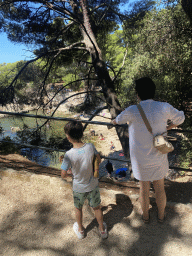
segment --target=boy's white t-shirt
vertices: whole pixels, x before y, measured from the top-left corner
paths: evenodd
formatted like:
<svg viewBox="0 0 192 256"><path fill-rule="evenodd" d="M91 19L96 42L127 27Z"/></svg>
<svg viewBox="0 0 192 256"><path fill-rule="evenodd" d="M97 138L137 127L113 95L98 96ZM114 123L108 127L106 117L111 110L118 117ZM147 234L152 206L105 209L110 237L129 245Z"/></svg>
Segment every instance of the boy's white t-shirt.
<svg viewBox="0 0 192 256"><path fill-rule="evenodd" d="M73 191L81 193L93 191L97 185L98 187L98 179L93 177L93 160L94 156L98 153L93 144L91 143L86 143L80 148L73 148L66 152L61 167L61 169L67 171L71 166L73 178Z"/></svg>

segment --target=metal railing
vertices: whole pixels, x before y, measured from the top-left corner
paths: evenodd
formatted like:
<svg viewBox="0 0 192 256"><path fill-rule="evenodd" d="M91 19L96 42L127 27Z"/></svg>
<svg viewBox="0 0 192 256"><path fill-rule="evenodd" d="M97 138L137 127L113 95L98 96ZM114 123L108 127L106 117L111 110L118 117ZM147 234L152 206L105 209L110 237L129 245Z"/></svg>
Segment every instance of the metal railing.
<svg viewBox="0 0 192 256"><path fill-rule="evenodd" d="M13 116L20 116L32 118L43 119L59 121L78 121L84 123L99 125L103 125L111 127L128 127L128 125L126 124L120 124L114 125L108 122L93 121L70 118L56 117L51 116L35 115L22 113L8 112L4 111L0 111L0 114L3 114ZM173 129L169 131L180 133L178 132L185 133L192 133L192 131L190 130L177 129Z"/></svg>
<svg viewBox="0 0 192 256"><path fill-rule="evenodd" d="M0 111L0 114L3 114L13 116L19 116L33 118L43 119L59 121L78 121L84 123L99 125L104 125L110 127L117 127L119 126L124 127L128 127L128 125L126 124L116 125L106 122L93 121L85 120L71 118L55 117L51 116L35 115L28 114L22 113L8 112L4 111ZM3 139L0 142L10 143L18 145L22 147L33 148L37 148L50 151L66 152L66 150L59 149L55 148L51 148L39 146L35 146L33 145L20 143L11 141L7 141ZM117 161L130 163L130 160L126 159L127 160L122 159L107 157L103 155L101 155L101 158ZM180 133L192 133L192 131L191 130L173 129L169 131ZM180 167L173 166L169 166L170 169L175 169L179 170L192 172L192 169L187 169Z"/></svg>

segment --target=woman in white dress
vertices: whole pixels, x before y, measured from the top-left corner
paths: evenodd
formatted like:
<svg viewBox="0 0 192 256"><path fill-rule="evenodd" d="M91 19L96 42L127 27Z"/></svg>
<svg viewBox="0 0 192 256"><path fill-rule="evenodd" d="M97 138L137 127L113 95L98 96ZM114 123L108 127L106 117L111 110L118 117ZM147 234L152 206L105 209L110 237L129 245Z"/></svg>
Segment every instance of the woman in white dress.
<svg viewBox="0 0 192 256"><path fill-rule="evenodd" d="M128 123L129 127L129 137L130 155L132 166L133 176L140 181L140 200L142 211L142 218L145 223L149 223L149 196L150 182L153 182L156 196L156 202L158 209L158 221L163 223L165 216L166 196L164 188L164 178L168 171L169 166L168 161L167 154L163 154L153 146L153 136L148 130L144 122L136 105L132 105L119 114L112 122L114 124L123 124ZM161 134L166 131L176 127L184 122L185 117L183 111L179 111L169 104L164 102L153 101L156 87L151 78L144 77L136 80L136 92L141 105L150 124L154 135ZM167 126L167 120L171 120L171 124Z"/></svg>

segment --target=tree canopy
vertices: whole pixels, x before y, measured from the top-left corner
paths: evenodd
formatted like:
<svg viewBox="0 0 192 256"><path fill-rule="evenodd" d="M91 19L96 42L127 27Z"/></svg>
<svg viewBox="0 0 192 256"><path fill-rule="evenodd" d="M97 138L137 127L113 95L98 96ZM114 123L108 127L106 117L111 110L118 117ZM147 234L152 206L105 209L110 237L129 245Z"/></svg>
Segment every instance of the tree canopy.
<svg viewBox="0 0 192 256"><path fill-rule="evenodd" d="M27 1L5 0L0 2L1 9L0 13L1 25L1 30L7 33L9 39L18 43L35 44L36 48L35 55L39 58L44 59L47 63L47 73L43 82L44 85L51 68L63 65L69 65L75 62L80 64L86 66L89 71L93 67L99 80L109 88L114 91L115 87L113 82L109 76L103 58L105 54L105 43L107 35L118 29L118 24L122 23L129 18L127 10L124 13L120 11L120 6L129 2L126 0L117 0L113 1L109 0L88 1L82 0L78 1L67 0L69 1ZM131 17L140 13L144 14L152 5L152 1L146 1L144 6L141 1L137 1L137 5L135 4L130 13Z"/></svg>

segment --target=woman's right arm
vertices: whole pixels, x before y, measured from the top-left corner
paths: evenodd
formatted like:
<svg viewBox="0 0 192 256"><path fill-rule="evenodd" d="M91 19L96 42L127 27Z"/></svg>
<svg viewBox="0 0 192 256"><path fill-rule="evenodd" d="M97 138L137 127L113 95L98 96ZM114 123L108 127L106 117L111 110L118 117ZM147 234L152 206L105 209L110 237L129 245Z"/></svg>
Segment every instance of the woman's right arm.
<svg viewBox="0 0 192 256"><path fill-rule="evenodd" d="M170 130L175 128L179 125L176 125L172 123L167 126L167 130Z"/></svg>
<svg viewBox="0 0 192 256"><path fill-rule="evenodd" d="M176 127L184 122L185 118L184 112L182 111L180 111L175 108L171 105L169 103L169 115L168 119L172 120L171 121L170 125L168 125L168 129L170 129Z"/></svg>
<svg viewBox="0 0 192 256"><path fill-rule="evenodd" d="M130 108L127 108L119 114L116 118L111 121L111 123L115 125L118 124L125 124L131 121L132 119L132 115L130 109L132 108L128 107Z"/></svg>

